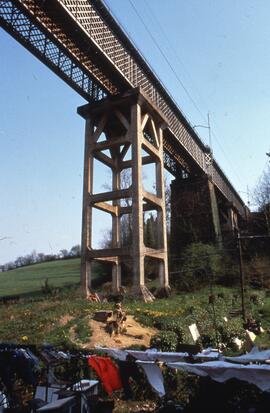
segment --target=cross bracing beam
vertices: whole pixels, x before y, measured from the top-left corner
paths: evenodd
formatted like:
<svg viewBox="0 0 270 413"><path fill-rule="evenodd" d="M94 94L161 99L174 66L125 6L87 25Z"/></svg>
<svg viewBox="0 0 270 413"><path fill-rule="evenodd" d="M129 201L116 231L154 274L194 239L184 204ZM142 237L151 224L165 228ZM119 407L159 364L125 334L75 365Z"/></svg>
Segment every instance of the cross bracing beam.
<svg viewBox="0 0 270 413"><path fill-rule="evenodd" d="M133 87L140 87L150 100L167 117L169 128L164 133L165 165L170 171L176 173L179 163L182 168L187 170L185 163L192 168L211 175L215 185L219 190L234 206L243 217L245 216L245 204L215 160L210 171L205 161L206 148L198 136L153 71L143 58L111 15L101 0L1 0L0 5L0 25L49 67L87 100L99 100L106 96L119 94Z"/></svg>

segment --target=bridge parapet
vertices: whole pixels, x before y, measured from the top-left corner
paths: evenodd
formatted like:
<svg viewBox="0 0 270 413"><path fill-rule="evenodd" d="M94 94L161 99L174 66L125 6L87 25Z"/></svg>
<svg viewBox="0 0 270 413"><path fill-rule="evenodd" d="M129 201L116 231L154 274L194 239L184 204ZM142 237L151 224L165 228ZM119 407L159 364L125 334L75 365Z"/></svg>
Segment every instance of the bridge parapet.
<svg viewBox="0 0 270 413"><path fill-rule="evenodd" d="M131 42L127 36L100 0L57 0L53 1L25 0L2 0L0 4L0 25L79 93L89 101L102 99L106 96L121 94L131 88L141 87L152 103L158 107L168 120L169 128L164 134L164 146L173 161L183 167L183 160L190 169L191 165L207 174L208 170L205 163L206 148L198 136L152 69ZM214 160L212 167L211 174L214 184L219 190L237 209L240 215L245 218L245 207L244 203L223 172ZM169 151L173 146L177 151Z"/></svg>

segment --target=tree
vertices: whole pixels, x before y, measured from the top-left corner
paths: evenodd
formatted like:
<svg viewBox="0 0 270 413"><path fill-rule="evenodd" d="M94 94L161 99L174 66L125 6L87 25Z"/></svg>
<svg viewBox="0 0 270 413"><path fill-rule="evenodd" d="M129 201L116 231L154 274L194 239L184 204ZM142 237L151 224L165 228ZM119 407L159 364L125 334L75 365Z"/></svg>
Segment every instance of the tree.
<svg viewBox="0 0 270 413"><path fill-rule="evenodd" d="M260 213L261 211L264 215L265 219L268 233L270 236L270 164L268 164L263 172L255 189L254 194L254 198Z"/></svg>
<svg viewBox="0 0 270 413"><path fill-rule="evenodd" d="M43 253L39 253L37 254L38 258L38 262L43 262L45 259L45 254Z"/></svg>
<svg viewBox="0 0 270 413"><path fill-rule="evenodd" d="M177 258L174 268L172 282L180 291L193 291L207 285L210 286L218 282L223 278L228 261L223 251L215 245L199 242L197 243L193 243L187 246L183 251L180 258Z"/></svg>
<svg viewBox="0 0 270 413"><path fill-rule="evenodd" d="M23 256L19 256L19 258L18 256L14 262L15 266L17 267L21 267L25 265L25 260Z"/></svg>
<svg viewBox="0 0 270 413"><path fill-rule="evenodd" d="M74 246L70 249L69 256L72 257L80 257L81 255L81 247L79 244Z"/></svg>
<svg viewBox="0 0 270 413"><path fill-rule="evenodd" d="M155 248L157 247L157 234L156 227L157 223L156 219L153 215L151 212L149 218L145 221L144 238L144 242L146 247Z"/></svg>
<svg viewBox="0 0 270 413"><path fill-rule="evenodd" d="M60 258L67 258L69 255L69 251L66 249L61 249L60 252Z"/></svg>

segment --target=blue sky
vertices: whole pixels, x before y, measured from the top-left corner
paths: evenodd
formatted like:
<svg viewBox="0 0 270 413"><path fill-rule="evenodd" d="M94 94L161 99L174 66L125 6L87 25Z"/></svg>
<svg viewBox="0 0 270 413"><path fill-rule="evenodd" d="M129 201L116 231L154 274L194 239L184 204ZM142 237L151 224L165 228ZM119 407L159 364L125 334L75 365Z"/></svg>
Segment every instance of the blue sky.
<svg viewBox="0 0 270 413"><path fill-rule="evenodd" d="M269 2L261 0L219 0L188 0L105 0L107 4L147 59L182 110L192 124L206 124L207 113L210 112L214 155L226 174L246 201L247 185L252 190L267 161L265 153L270 147L269 103L270 99L270 47ZM10 237L1 241L0 264L36 249L45 253L56 252L80 242L84 122L76 113L76 107L86 102L7 34L0 29L0 77L1 81L0 108L0 181L2 192L0 207L0 237ZM135 11L133 4L188 92L189 97L149 35ZM102 237L108 222L97 215L95 219L95 231L97 242ZM98 188L109 179L104 170L99 170ZM208 137L206 129L197 129L203 140L207 143Z"/></svg>

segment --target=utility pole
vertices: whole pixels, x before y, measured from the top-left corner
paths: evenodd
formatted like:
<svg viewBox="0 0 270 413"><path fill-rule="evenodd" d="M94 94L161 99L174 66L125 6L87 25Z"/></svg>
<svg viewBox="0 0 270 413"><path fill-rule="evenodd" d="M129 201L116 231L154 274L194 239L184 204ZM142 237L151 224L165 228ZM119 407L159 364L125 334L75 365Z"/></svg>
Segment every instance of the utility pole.
<svg viewBox="0 0 270 413"><path fill-rule="evenodd" d="M242 250L241 237L239 232L238 231L237 238L238 242L239 258L239 264L240 276L241 294L242 312L242 316L245 323L246 320L245 301L244 298L245 293L244 288L245 280L244 280L243 261Z"/></svg>

